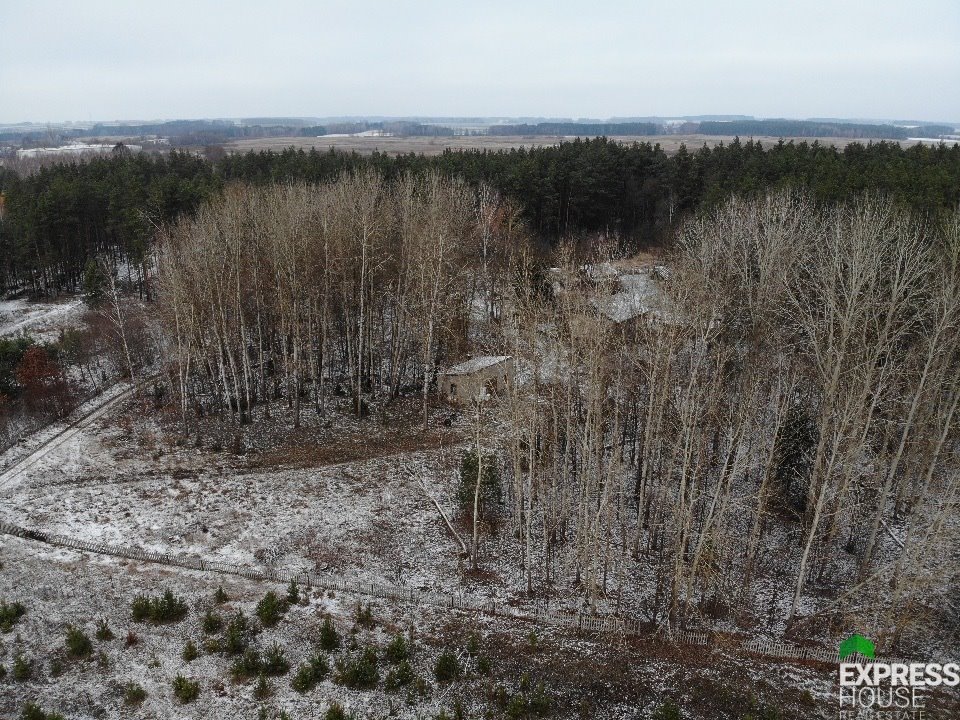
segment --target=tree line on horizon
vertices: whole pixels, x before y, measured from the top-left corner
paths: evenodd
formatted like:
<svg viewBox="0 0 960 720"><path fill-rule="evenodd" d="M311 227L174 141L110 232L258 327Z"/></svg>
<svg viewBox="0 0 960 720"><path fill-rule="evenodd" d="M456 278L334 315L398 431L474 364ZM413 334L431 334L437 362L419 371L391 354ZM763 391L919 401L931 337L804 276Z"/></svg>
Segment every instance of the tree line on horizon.
<svg viewBox="0 0 960 720"><path fill-rule="evenodd" d="M952 126L939 124L927 124L907 127L900 125L844 122L834 122L822 120L757 119L738 119L727 121L703 121L682 126L683 131L709 135L719 135L791 137L828 137L873 140L903 140L914 137L935 139L956 133L956 129Z"/></svg>
<svg viewBox="0 0 960 720"><path fill-rule="evenodd" d="M95 124L91 127L61 127L38 130L31 127L11 128L0 132L0 141L16 143L21 147L43 147L86 138L143 138L149 136L165 137L173 147L204 147L242 138L309 136L377 130L404 137L454 136L460 134L502 136L562 136L586 138L602 136L701 135L787 137L827 137L872 140L900 140L916 137L934 139L954 135L957 129L951 125L924 122L911 126L826 119L795 120L780 118L755 119L751 117L735 116L723 118L688 118L681 122L666 122L655 118L642 120L518 122L466 128L412 119L371 120L361 119L328 120L321 125L294 118L252 118L239 120L176 120L157 123Z"/></svg>
<svg viewBox="0 0 960 720"><path fill-rule="evenodd" d="M692 151L683 146L672 156L653 143L621 144L606 138L565 142L555 147L516 148L502 151L448 150L438 156L346 153L292 150L228 154L212 160L181 152L155 156L124 153L41 166L26 172L0 166L0 191L4 196L3 219L0 223L0 285L8 289L23 287L37 294L78 290L88 260L105 256L124 268L130 281L142 286L145 260L157 229L183 213L190 214L229 184L321 183L353 171L372 169L391 182L408 174L423 175L431 171L463 179L472 186L488 185L520 207L528 230L544 244L554 245L564 237L616 236L625 248L666 244L682 219L698 209L714 207L731 195L748 196L786 187L801 189L820 202L837 203L867 192L881 192L894 203L922 216L934 216L960 204L960 144L903 148L893 143L850 144L842 150L814 142L782 142L766 150L758 141L740 142Z"/></svg>

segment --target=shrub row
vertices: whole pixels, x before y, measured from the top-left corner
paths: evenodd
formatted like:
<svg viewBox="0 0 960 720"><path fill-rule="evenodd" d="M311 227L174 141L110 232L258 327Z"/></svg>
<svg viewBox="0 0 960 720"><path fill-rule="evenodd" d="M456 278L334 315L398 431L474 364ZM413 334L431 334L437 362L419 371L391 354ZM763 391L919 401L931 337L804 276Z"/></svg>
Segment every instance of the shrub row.
<svg viewBox="0 0 960 720"><path fill-rule="evenodd" d="M135 622L141 622L148 621L154 624L162 624L178 622L184 618L188 611L187 606L184 600L174 595L168 588L161 596L150 597L143 595L137 596L132 603L132 617Z"/></svg>

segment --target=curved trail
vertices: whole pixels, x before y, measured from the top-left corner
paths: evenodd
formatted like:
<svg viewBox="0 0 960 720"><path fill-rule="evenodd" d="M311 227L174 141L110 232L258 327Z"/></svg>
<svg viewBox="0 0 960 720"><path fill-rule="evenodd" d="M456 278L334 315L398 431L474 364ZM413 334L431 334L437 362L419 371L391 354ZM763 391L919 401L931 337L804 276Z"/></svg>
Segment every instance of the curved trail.
<svg viewBox="0 0 960 720"><path fill-rule="evenodd" d="M101 395L83 406L79 417L68 421L66 425L29 454L15 461L0 474L0 490L5 489L22 472L40 460L47 454L70 440L109 412L132 395L137 386L124 382L116 392Z"/></svg>
<svg viewBox="0 0 960 720"><path fill-rule="evenodd" d="M740 637L707 631L674 630L668 635L650 630L647 624L636 619L609 615L595 615L551 609L522 610L509 605L461 594L431 593L385 583L366 582L342 577L321 575L317 573L270 568L263 569L221 562L187 554L150 552L133 547L90 542L17 525L0 519L0 533L30 541L102 555L202 572L234 575L250 580L280 583L297 582L305 587L333 590L409 604L416 607L473 612L597 634L618 637L628 636L671 644L723 649L729 652L740 652L783 661L833 663L839 662L837 649L820 646L796 646L782 641L762 639L746 640ZM907 662L903 660L883 658L884 662Z"/></svg>

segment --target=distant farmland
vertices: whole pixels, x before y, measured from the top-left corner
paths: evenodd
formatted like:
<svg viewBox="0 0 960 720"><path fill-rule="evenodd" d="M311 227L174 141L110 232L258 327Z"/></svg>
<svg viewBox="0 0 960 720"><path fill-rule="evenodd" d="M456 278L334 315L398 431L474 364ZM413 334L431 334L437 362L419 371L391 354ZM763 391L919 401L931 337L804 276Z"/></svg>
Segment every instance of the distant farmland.
<svg viewBox="0 0 960 720"><path fill-rule="evenodd" d="M373 136L281 137L241 139L228 142L223 146L230 152L241 152L267 150L279 151L286 148L352 151L367 154L379 151L391 154L413 153L437 156L447 149L484 149L494 151L520 147L535 147L554 146L563 141L572 141L574 136L479 136L432 137ZM690 149L697 149L705 144L709 147L731 143L736 136L690 135L610 136L615 141L628 144L635 142L658 144L669 154L675 153L683 143ZM825 145L832 145L841 149L854 142L866 144L868 140L843 138L804 138L782 138L787 141L812 143L817 141ZM781 138L768 136L753 137L767 147L776 145ZM915 145L918 141L912 140L900 141L888 140L884 142L898 142L903 146Z"/></svg>

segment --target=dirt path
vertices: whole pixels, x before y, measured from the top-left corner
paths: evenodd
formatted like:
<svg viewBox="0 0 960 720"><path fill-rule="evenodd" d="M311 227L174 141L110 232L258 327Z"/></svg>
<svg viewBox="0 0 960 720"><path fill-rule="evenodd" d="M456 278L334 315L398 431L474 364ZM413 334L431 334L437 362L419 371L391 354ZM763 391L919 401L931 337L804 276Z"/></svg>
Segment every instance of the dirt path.
<svg viewBox="0 0 960 720"><path fill-rule="evenodd" d="M70 440L130 397L137 387L128 383L122 383L113 386L104 393L84 404L67 420L52 424L34 435L32 439L39 441L39 445L23 457L15 458L16 447L10 449L4 456L15 455L0 476L0 492L13 487L13 481L17 479L23 471L33 465L47 454Z"/></svg>
<svg viewBox="0 0 960 720"><path fill-rule="evenodd" d="M666 636L656 631L639 620L609 615L594 615L541 608L529 611L459 593L452 594L425 592L399 586L276 568L258 568L221 562L186 554L148 552L134 547L89 542L16 525L0 517L0 534L54 546L102 555L214 574L225 574L243 577L249 580L279 583L296 582L307 588L320 588L408 604L415 607L474 612L537 624L558 626L610 639L631 637L678 646L723 648L727 651L774 659L782 662L834 664L839 661L835 647L813 646L797 646L777 640L749 639L715 632L674 630ZM906 662L902 659L883 658L890 662Z"/></svg>

